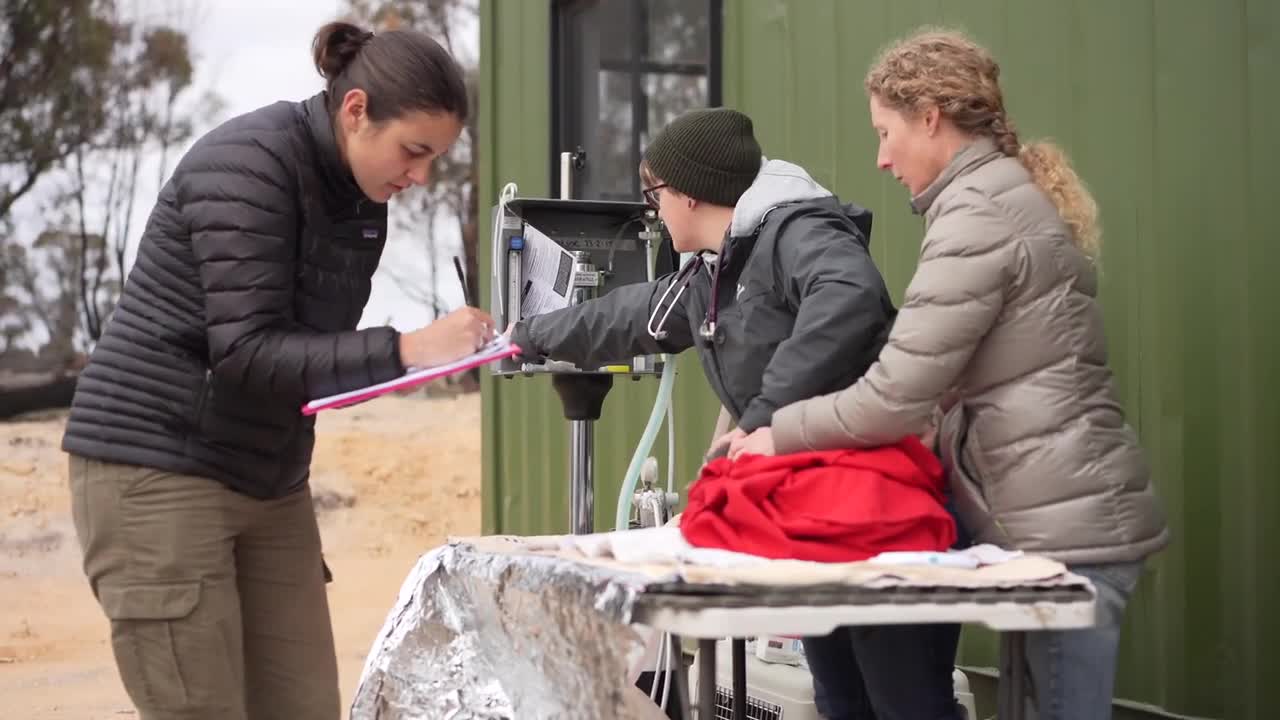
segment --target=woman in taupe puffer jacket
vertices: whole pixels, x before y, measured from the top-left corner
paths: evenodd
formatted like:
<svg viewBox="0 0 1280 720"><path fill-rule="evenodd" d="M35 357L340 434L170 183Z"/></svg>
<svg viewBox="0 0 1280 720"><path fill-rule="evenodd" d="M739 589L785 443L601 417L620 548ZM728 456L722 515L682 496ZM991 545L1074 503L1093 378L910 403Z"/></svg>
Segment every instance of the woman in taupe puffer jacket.
<svg viewBox="0 0 1280 720"><path fill-rule="evenodd" d="M1141 574L1143 559L1167 545L1169 534L1136 434L1125 421L1107 362L1094 263L1100 247L1094 202L1059 149L1047 143L1021 145L1005 112L996 63L986 51L958 33L926 31L888 48L865 78L873 124L880 137L878 164L906 186L926 228L919 264L885 349L864 377L845 391L792 404L776 412L771 425L734 444L730 455L876 446L928 431L937 407L944 412L937 435L960 522L975 540L1054 557L1091 579L1098 591L1097 627L1087 631L1032 633L1027 649L1040 718L1109 719L1119 632L1125 606Z"/></svg>

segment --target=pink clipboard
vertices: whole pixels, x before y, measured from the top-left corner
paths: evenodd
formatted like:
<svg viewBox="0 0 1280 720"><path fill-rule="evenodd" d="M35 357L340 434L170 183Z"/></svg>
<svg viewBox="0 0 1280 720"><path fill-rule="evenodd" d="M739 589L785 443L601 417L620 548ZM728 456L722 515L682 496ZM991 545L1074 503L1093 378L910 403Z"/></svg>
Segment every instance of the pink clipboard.
<svg viewBox="0 0 1280 720"><path fill-rule="evenodd" d="M516 345L512 344L501 338L476 353L448 364L408 372L396 379L359 389L312 400L301 408L302 415L313 415L323 410L342 408L369 400L388 393L412 388L439 378L462 372L494 362L519 355L522 350Z"/></svg>

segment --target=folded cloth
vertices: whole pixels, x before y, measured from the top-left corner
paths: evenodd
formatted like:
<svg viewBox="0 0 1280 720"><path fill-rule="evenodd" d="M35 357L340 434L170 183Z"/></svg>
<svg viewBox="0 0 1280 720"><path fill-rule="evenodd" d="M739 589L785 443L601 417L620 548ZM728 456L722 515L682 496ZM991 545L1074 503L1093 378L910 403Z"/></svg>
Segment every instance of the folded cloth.
<svg viewBox="0 0 1280 720"><path fill-rule="evenodd" d="M945 508L941 462L915 437L907 437L895 444L872 449L813 452L774 456L743 455L738 459L719 458L708 463L690 490L680 529L688 543L696 547L716 548L766 557L831 562L861 561L886 551L944 551L953 545L957 536L954 521Z"/></svg>

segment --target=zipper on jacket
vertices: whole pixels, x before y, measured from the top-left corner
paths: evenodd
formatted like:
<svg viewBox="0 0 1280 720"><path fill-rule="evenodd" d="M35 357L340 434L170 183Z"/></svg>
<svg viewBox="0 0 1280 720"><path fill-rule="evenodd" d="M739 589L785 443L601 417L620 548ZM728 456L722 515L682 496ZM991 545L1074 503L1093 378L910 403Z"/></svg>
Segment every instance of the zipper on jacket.
<svg viewBox="0 0 1280 720"><path fill-rule="evenodd" d="M747 404L739 405L739 400L728 386L724 366L719 358L718 349L718 338L726 336L727 332L722 333L721 327L723 319L717 311L717 320L716 327L707 341L712 363L719 385L727 399L726 408L732 411L733 415L740 419L746 408ZM732 250L726 247L726 252L717 258L717 269L728 274L729 267L727 263L731 261ZM719 307L721 302L717 295L722 289L713 281L710 301ZM736 286L743 276L745 269L745 261L732 280L732 285ZM736 309L741 314L741 308ZM729 290L731 295L735 291ZM754 250L754 241L751 246Z"/></svg>
<svg viewBox="0 0 1280 720"><path fill-rule="evenodd" d="M212 378L212 374L211 370L206 368L204 379L195 407L193 423L194 428L199 429L202 425L202 421L211 387Z"/></svg>
<svg viewBox="0 0 1280 720"><path fill-rule="evenodd" d="M717 383L723 395L726 407L732 412L734 416L740 418L744 408L738 408L738 399L734 397L726 382L724 370L718 355L717 347L716 332L712 332L710 338L701 338L707 342L707 350L710 356L712 368L715 373ZM695 337L700 336L701 321L693 330ZM719 302L714 296L715 288L713 283L711 302ZM704 318L709 308L703 308ZM725 258L718 258L716 262L721 262Z"/></svg>
<svg viewBox="0 0 1280 720"><path fill-rule="evenodd" d="M719 385L730 409L734 415L740 418L742 414L743 408L737 407L737 401L726 382L722 365L718 357L714 336L708 341L708 351L712 360L712 364Z"/></svg>

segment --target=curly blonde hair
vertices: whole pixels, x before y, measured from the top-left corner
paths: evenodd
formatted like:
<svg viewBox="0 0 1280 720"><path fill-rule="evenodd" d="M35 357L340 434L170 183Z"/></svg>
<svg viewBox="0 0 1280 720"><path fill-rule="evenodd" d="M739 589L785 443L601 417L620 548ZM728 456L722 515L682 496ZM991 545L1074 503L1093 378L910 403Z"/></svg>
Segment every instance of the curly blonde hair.
<svg viewBox="0 0 1280 720"><path fill-rule="evenodd" d="M1100 254L1101 240L1097 204L1062 149L1052 142L1042 141L1022 144L1007 114L999 81L1000 67L988 51L957 30L925 29L892 44L883 50L868 72L864 81L865 91L886 107L913 116L933 105L962 131L974 136L992 138L1005 155L1018 158L1029 171L1034 181L1051 199L1071 232L1074 243L1095 261Z"/></svg>

